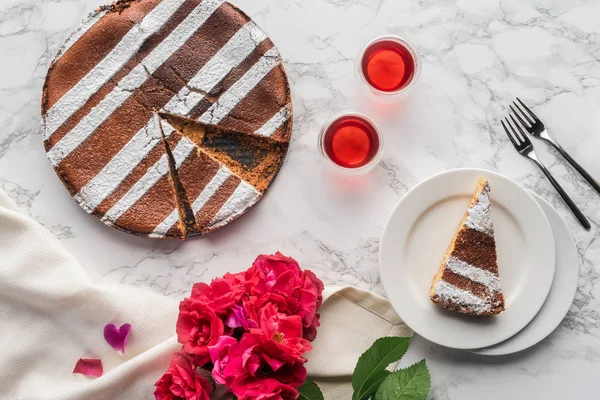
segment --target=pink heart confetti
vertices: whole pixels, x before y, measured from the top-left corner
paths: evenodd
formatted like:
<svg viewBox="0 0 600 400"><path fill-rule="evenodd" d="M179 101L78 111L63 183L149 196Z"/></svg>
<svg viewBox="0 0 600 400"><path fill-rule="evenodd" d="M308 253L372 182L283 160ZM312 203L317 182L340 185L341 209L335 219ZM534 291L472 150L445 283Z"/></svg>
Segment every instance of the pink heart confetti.
<svg viewBox="0 0 600 400"><path fill-rule="evenodd" d="M131 328L131 324L127 323L118 328L113 323L106 325L104 329L104 337L107 343L116 350L118 354L123 355L125 352L125 348Z"/></svg>
<svg viewBox="0 0 600 400"><path fill-rule="evenodd" d="M84 375L88 377L98 377L102 376L103 372L103 368L102 363L100 359L82 359L80 358L77 362L75 367L73 371L74 375L76 373Z"/></svg>

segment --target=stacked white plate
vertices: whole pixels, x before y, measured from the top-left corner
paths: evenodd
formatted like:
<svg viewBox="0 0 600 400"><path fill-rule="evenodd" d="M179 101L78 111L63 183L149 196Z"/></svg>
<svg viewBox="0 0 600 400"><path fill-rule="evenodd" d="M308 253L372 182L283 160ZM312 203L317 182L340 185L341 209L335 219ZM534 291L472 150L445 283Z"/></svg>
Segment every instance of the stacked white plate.
<svg viewBox="0 0 600 400"><path fill-rule="evenodd" d="M546 201L524 189L510 179L491 171L476 169L457 169L435 175L416 186L404 196L395 208L384 230L380 248L380 274L387 295L399 316L418 334L431 341L441 345L488 355L503 355L523 350L541 341L555 329L567 313L576 291L578 275L577 251L571 235L564 221ZM505 298L506 310L497 316L485 317L466 316L437 307L429 298L429 290L448 244L453 236L481 176L487 177L491 187L492 215L495 231L500 278Z"/></svg>

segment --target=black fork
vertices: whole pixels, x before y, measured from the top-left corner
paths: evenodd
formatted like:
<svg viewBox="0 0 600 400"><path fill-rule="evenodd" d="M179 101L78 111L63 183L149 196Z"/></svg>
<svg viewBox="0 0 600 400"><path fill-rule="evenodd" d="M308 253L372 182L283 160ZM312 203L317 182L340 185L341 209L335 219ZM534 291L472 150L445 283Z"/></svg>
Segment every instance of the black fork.
<svg viewBox="0 0 600 400"><path fill-rule="evenodd" d="M550 137L542 121L517 97L518 104L517 102L513 102L515 109L511 104L510 108L521 123L521 124L529 133L551 145L567 160L596 191L600 194L600 184L580 165L555 141Z"/></svg>
<svg viewBox="0 0 600 400"><path fill-rule="evenodd" d="M591 226L588 220L577 206L551 174L550 172L537 157L533 145L519 124L512 115L508 114L513 124L511 124L508 118L501 121L503 127L507 135L517 151L522 155L533 161L542 171L560 195L563 200L578 220L581 225L587 230L591 230Z"/></svg>

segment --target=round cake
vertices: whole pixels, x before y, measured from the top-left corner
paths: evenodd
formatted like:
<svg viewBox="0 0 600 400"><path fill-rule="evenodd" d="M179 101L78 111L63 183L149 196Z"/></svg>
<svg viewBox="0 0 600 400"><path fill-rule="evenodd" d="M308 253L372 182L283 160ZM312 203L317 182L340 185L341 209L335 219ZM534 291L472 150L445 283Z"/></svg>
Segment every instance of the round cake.
<svg viewBox="0 0 600 400"><path fill-rule="evenodd" d="M111 226L139 236L183 238L212 231L233 221L261 199L277 174L287 151L292 129L292 113L289 83L277 49L262 30L236 7L222 0L121 0L93 12L68 39L51 65L45 81L42 103L44 145L50 162L66 187L82 208Z"/></svg>

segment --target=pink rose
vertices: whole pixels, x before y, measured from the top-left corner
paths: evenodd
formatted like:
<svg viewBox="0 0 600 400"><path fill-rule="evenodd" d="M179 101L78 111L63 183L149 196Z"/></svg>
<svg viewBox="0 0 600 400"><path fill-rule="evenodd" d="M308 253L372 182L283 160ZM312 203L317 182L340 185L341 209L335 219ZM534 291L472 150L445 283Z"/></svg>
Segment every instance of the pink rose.
<svg viewBox="0 0 600 400"><path fill-rule="evenodd" d="M229 363L229 356L228 351L230 347L237 344L237 340L230 336L221 336L214 346L209 346L209 351L211 359L214 365L212 372L212 376L217 383L224 385L228 384L224 371L225 366Z"/></svg>
<svg viewBox="0 0 600 400"><path fill-rule="evenodd" d="M252 282L252 292L259 295L269 292L281 294L287 294L292 292L301 272L299 265L295 260L278 252L273 255L261 255L257 257L252 266L245 274L246 281Z"/></svg>
<svg viewBox="0 0 600 400"><path fill-rule="evenodd" d="M289 316L278 312L277 308L272 304L268 304L260 311L260 328L251 330L251 332L259 334L262 342L262 351L267 355L266 362L275 370L285 363L293 363L298 360L305 361L301 356L310 351L312 347L309 341L303 338L303 327L301 318L296 315Z"/></svg>
<svg viewBox="0 0 600 400"><path fill-rule="evenodd" d="M155 384L156 388L154 394L156 400L210 400L210 395L212 391L212 385L195 371L191 364L186 358L179 354L175 354L166 372Z"/></svg>
<svg viewBox="0 0 600 400"><path fill-rule="evenodd" d="M302 323L307 333L306 339L313 340L316 336L316 328L318 324L317 312L323 301L322 294L324 287L323 283L310 270L302 271L295 260L285 256L278 252L274 255L262 255L257 258L250 269L245 274L246 282L252 282L250 289L251 298L257 310L269 303L276 304L280 312L297 315L302 319Z"/></svg>
<svg viewBox="0 0 600 400"><path fill-rule="evenodd" d="M224 326L222 321L216 314L211 307L202 301L191 298L186 298L180 304L179 310L180 310L176 326L176 330L179 342L183 344L183 351L193 357L198 366L203 366L210 361L208 346L214 345L224 332Z"/></svg>
<svg viewBox="0 0 600 400"><path fill-rule="evenodd" d="M209 285L201 282L194 284L192 289L191 298L205 302L214 310L216 314L222 317L227 317L231 308L237 303L240 303L245 291L245 289L240 280L235 275L227 274L222 278L214 279Z"/></svg>
<svg viewBox="0 0 600 400"><path fill-rule="evenodd" d="M281 400L296 399L298 395L296 388L303 384L306 378L306 370L303 365L304 360L299 358L290 363L274 357L267 350L269 340L263 334L245 333L239 343L232 338L223 338L214 346L210 347L211 358L215 366L213 370L213 377L216 382L223 384L241 400L262 399L277 399ZM259 391L266 388L272 392L263 393Z"/></svg>

